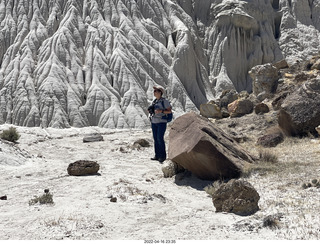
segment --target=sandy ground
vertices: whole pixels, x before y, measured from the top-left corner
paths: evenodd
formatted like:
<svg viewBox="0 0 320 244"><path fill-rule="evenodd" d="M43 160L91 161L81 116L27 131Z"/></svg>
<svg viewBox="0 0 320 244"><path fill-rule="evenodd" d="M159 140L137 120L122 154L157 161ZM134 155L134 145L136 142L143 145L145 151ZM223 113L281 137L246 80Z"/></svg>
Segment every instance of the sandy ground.
<svg viewBox="0 0 320 244"><path fill-rule="evenodd" d="M12 159L0 161L0 196L7 195L7 200L0 200L0 240L45 240L49 239L60 240L80 239L85 240L167 240L169 244L171 240L230 240L253 239L267 240L276 239L297 239L320 240L320 220L320 189L313 187L305 190L301 188L301 181L294 175L267 176L255 174L246 179L257 189L261 198L259 202L260 210L253 215L244 217L228 213L216 213L211 198L202 188L212 183L200 180L189 174L181 174L171 178L164 178L162 171L163 164L149 159L153 156L153 146L138 150L131 147L136 139L148 139L152 145L151 130L109 130L96 127L63 129L48 129L16 127L21 136L16 146L18 151L8 151L12 146L1 143L0 159L11 153ZM100 166L99 175L77 177L67 175L67 168L69 164L81 159L97 161ZM43 194L44 189L49 189L53 196L54 205L41 204L29 205L30 200ZM315 147L309 154L315 153L319 162L314 164L311 177L318 177L320 172L319 141L309 143ZM263 227L263 219L269 215L280 216L278 228ZM83 143L83 137L94 132L101 133L105 141ZM117 197L117 202L110 202L110 195ZM6 129L10 125L1 125L0 129Z"/></svg>

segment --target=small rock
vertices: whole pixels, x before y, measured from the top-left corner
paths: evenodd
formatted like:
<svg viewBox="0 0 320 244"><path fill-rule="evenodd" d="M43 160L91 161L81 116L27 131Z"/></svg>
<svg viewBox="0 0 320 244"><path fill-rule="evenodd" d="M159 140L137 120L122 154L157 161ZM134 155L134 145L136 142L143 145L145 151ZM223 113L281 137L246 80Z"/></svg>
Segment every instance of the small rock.
<svg viewBox="0 0 320 244"><path fill-rule="evenodd" d="M128 153L128 152L125 148L121 147L120 146L119 151L123 153Z"/></svg>
<svg viewBox="0 0 320 244"><path fill-rule="evenodd" d="M263 136L258 138L257 144L262 146L265 147L276 147L276 146L284 141L284 135L280 132L275 132L273 133L272 133L264 135Z"/></svg>
<svg viewBox="0 0 320 244"><path fill-rule="evenodd" d="M49 193L49 189L45 189L44 191L45 193Z"/></svg>
<svg viewBox="0 0 320 244"><path fill-rule="evenodd" d="M7 196L5 195L3 196L2 197L1 195L0 200L7 200Z"/></svg>
<svg viewBox="0 0 320 244"><path fill-rule="evenodd" d="M254 108L255 113L257 114L261 114L268 113L270 110L267 104L263 103L258 103L260 104L257 104Z"/></svg>
<svg viewBox="0 0 320 244"><path fill-rule="evenodd" d="M135 141L133 145L136 146L140 145L142 147L150 147L150 145L149 141L148 141L145 139L137 139L139 140Z"/></svg>
<svg viewBox="0 0 320 244"><path fill-rule="evenodd" d="M185 171L185 169L181 166L174 162L170 161L169 161L162 167L162 171L164 175L164 178L170 178L177 174Z"/></svg>
<svg viewBox="0 0 320 244"><path fill-rule="evenodd" d="M102 141L104 140L102 136L99 134L92 134L87 136L86 135L83 139L84 144L85 143L89 142Z"/></svg>
<svg viewBox="0 0 320 244"><path fill-rule="evenodd" d="M117 198L116 197L112 197L110 200L110 202L117 202Z"/></svg>

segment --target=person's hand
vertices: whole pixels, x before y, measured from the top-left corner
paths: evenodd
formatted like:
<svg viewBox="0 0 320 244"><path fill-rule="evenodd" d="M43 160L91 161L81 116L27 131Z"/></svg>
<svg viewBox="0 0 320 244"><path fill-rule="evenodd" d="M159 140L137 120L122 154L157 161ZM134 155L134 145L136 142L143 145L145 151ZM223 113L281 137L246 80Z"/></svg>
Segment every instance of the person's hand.
<svg viewBox="0 0 320 244"><path fill-rule="evenodd" d="M160 109L156 109L158 110L155 110L156 115L157 114L162 113L162 110Z"/></svg>

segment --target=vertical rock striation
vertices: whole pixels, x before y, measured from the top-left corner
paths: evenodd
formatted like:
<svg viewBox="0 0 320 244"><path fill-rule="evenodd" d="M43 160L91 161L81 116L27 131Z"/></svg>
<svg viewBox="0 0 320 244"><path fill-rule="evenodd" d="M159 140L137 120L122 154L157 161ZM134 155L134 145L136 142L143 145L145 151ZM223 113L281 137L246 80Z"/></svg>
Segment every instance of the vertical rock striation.
<svg viewBox="0 0 320 244"><path fill-rule="evenodd" d="M35 126L64 128L69 127L98 126L110 128L144 128L149 126L146 108L153 98L153 87L156 83L167 88L166 96L170 99L177 116L187 111L198 110L200 105L219 96L224 89L252 90L252 82L248 72L253 66L286 58L293 63L296 58L303 58L316 52L319 45L319 30L320 0L309 1L265 0L250 1L230 0L131 0L86 0L82 1L66 0L10 0L0 0L0 124L7 123L23 126Z"/></svg>

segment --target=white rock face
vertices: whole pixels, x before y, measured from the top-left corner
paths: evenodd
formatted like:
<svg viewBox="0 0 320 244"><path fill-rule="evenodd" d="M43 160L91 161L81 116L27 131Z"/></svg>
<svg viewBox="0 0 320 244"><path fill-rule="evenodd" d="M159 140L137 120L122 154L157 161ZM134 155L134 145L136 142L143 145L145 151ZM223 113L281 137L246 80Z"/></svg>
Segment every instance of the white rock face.
<svg viewBox="0 0 320 244"><path fill-rule="evenodd" d="M158 84L166 87L166 95L170 100L176 116L192 110L197 111L201 104L219 96L224 89L246 90L252 92L252 82L248 72L253 66L276 61L285 58L290 62L310 56L318 51L320 23L320 0L259 0L251 1L229 0L88 0L81 1L65 0L27 0L0 0L0 124L7 123L23 126L53 127L57 128L95 126L110 128L144 128L149 126L146 109L153 99L153 85Z"/></svg>

